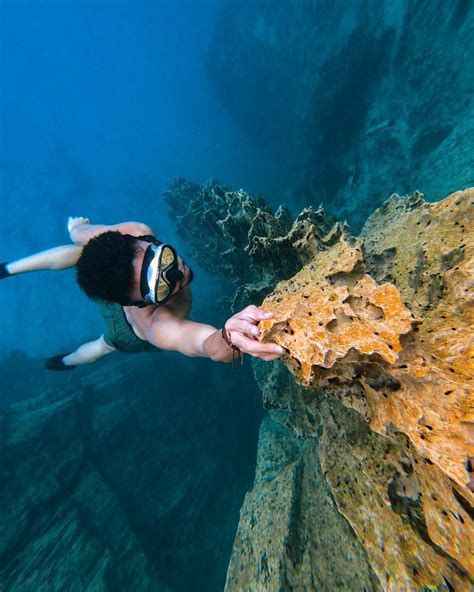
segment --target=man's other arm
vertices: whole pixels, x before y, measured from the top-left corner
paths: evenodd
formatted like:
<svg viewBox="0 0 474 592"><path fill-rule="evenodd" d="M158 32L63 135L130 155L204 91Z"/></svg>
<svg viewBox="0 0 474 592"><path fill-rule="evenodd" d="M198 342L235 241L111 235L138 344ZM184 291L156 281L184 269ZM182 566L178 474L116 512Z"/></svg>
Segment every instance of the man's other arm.
<svg viewBox="0 0 474 592"><path fill-rule="evenodd" d="M106 225L92 224L88 222L82 222L77 223L78 220L87 220L85 219L71 218L68 225L71 240L77 245L84 246L92 239L108 231L114 231L138 237L148 235L154 235L154 233L148 225L138 222L125 222L113 225Z"/></svg>

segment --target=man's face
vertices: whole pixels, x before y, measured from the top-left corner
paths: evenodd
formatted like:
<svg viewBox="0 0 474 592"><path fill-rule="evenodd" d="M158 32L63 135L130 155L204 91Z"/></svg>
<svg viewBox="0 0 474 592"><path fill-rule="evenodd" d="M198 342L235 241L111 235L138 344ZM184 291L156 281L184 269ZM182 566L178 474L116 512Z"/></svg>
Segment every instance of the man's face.
<svg viewBox="0 0 474 592"><path fill-rule="evenodd" d="M134 302L138 302L143 300L140 288L140 279L144 256L147 249L150 245L148 241L138 240L138 247L134 261L134 279L131 297ZM173 290L173 297L184 287L190 283L193 278L193 272L185 263L182 258L178 255L177 262L178 260L178 269L183 273L183 278L177 281Z"/></svg>

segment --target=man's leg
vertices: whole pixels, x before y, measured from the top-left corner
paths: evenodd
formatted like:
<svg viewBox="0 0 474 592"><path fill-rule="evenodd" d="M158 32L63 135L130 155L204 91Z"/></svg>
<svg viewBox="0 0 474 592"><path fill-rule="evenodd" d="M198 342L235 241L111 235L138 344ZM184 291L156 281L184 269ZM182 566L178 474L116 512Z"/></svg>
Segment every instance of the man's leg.
<svg viewBox="0 0 474 592"><path fill-rule="evenodd" d="M82 251L82 247L75 245L64 245L40 252L13 262L0 264L0 279L13 275L29 272L43 270L59 270L73 267L77 263Z"/></svg>
<svg viewBox="0 0 474 592"><path fill-rule="evenodd" d="M73 352L68 354L62 354L48 358L45 362L45 366L51 370L70 370L79 365L91 363L117 350L105 342L103 334L101 337L94 341L89 342L83 345Z"/></svg>

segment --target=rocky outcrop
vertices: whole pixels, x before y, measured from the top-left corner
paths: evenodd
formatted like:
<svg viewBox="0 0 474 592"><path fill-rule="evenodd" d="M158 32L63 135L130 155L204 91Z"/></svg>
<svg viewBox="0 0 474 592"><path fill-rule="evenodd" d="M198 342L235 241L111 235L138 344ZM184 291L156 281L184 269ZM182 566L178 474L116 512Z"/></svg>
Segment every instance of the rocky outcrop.
<svg viewBox="0 0 474 592"><path fill-rule="evenodd" d="M321 207L314 211L310 208L304 209L293 221L287 208L280 206L274 214L263 199L253 197L242 190L234 191L213 181L199 185L184 179L174 179L164 197L170 206L170 217L175 221L178 233L189 245L191 257L206 271L231 279L234 292L232 307L236 310L250 303L261 302L279 280L290 277L315 256L321 246L330 245L338 241L345 227L323 211Z"/></svg>
<svg viewBox="0 0 474 592"><path fill-rule="evenodd" d="M419 195L416 207L403 208L403 201L396 195L368 221L364 229L364 248L377 276L386 279L387 275L377 263L385 257L390 259L390 276L394 282L380 285L370 276L360 271L362 254L360 247L353 248L348 242L327 249L290 280L279 284L273 294L264 301L263 306L275 312L275 318L262 323L262 339L276 341L287 349L289 364L301 384L328 388L330 381L337 378L338 384L359 383L365 392L379 429L390 422L399 428L404 414L410 415L417 408L403 400L416 394L422 410L423 392L429 384L433 422L426 411L416 418L418 423L409 430L418 448L428 454L426 439L432 447L435 441L451 439L449 447L452 451L458 441L460 450L450 462L445 452L434 457L463 488L470 488L465 457L470 436L464 426L469 421L468 408L469 383L474 373L472 359L472 274L474 266L471 212L474 190L455 193L437 204L425 204ZM378 409L384 406L392 408L385 415ZM421 316L417 318L407 307Z"/></svg>
<svg viewBox="0 0 474 592"><path fill-rule="evenodd" d="M357 592L382 590L370 566L363 546L334 503L330 487L323 475L318 458L318 440L313 438L302 438L271 415L265 418L260 431L259 448L254 489L247 494L241 513L239 528L227 577L226 590L293 590L304 586L306 590L349 590Z"/></svg>
<svg viewBox="0 0 474 592"><path fill-rule="evenodd" d="M43 590L81 592L88 590L152 592L170 590L222 590L242 500L253 475L255 445L261 414L256 395L247 397L241 391L252 386L251 373L245 369L229 382L229 368L213 365L207 369L205 382L194 364L180 358L160 359L167 354L121 357L116 357L70 373L47 373L41 365L18 355L8 360L9 368L0 367L2 382L2 408L0 412L0 585L2 592ZM16 389L9 405L8 371L15 376ZM247 437L241 438L243 422Z"/></svg>
<svg viewBox="0 0 474 592"><path fill-rule="evenodd" d="M285 582L288 590L306 586L308 590L421 590L425 587L445 591L470 589L469 578L463 568L444 553L430 538L413 467L423 473L433 467L414 450L404 434L395 434L389 438L373 432L361 414L343 406L336 398L312 395L309 400L307 389L295 386L285 368L276 366L271 374L259 363L257 373L271 418L261 429L257 474L253 490L246 496L227 578L227 590L247 590L251 581L258 590L274 590L276 582ZM279 453L285 445L292 451L282 459ZM265 574L260 567L267 562L268 569Z"/></svg>
<svg viewBox="0 0 474 592"><path fill-rule="evenodd" d="M321 419L320 458L341 512L348 518L366 549L372 565L384 587L397 590L416 585L442 586L441 575L463 589L467 586L466 574L474 571L472 515L472 425L471 408L474 397L471 382L474 374L472 360L472 274L474 266L472 212L474 190L465 190L434 204L426 204L420 194L406 199L394 196L366 222L360 244L347 239L325 250L290 280L281 283L262 305L276 316L263 324L263 339L279 342L288 352L284 359L298 382L306 387L303 407L316 406ZM388 440L372 435L356 456L369 456L370 463L361 462L342 489L334 455L341 446L340 432L347 423L341 409L328 415L319 401L320 393L337 398L343 405L356 410L366 418L372 430ZM403 540L418 565L413 576L399 565ZM355 483L360 473L373 482L370 495ZM399 519L408 498L413 507L405 523ZM396 444L397 434L404 434L403 445ZM343 456L356 454L348 447ZM329 445L330 454L321 452ZM378 465L384 477L373 468Z"/></svg>
<svg viewBox="0 0 474 592"><path fill-rule="evenodd" d="M338 385L351 382L358 373L357 367L369 366L372 359L391 364L397 361L402 348L400 338L410 332L417 320L403 304L401 297L394 285L388 283L380 285L369 275L354 271L354 267L361 262L362 254L360 247L354 247L344 240L320 254L289 281L280 283L272 294L264 300L262 306L274 313L275 317L261 323L263 340L277 342L287 350L288 355L285 359L294 372L300 384L329 387L331 379L336 380Z"/></svg>
<svg viewBox="0 0 474 592"><path fill-rule="evenodd" d="M352 238L346 226L324 219L324 211L304 211L294 222L266 237L266 226L249 233L259 210L268 211L261 202L245 220L241 228L225 224L215 225L213 240L237 245L257 281L257 289L247 284L246 293L257 295L260 281L268 288L279 274L290 273L282 244L296 273L279 282L262 305L276 316L262 324L262 339L276 341L287 349L283 362L253 365L270 416L261 428L257 473L253 489L246 496L227 577L226 590L322 589L341 590L469 590L473 578L472 483L472 387L471 343L472 309L472 212L474 189L455 193L439 203L427 203L419 192L411 197L392 196L366 223L360 237ZM253 203L247 193L222 190L221 198L232 202L237 193L241 204ZM201 217L196 199L195 222L199 227ZM233 267L231 273L238 284L239 267ZM220 207L221 222L227 219L225 208Z"/></svg>

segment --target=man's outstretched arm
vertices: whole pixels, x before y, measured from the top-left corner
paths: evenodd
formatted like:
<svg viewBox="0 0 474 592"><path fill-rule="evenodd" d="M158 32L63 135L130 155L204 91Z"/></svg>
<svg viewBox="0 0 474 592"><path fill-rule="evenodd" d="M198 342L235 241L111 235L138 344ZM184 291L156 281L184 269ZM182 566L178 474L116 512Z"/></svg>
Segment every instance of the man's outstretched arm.
<svg viewBox="0 0 474 592"><path fill-rule="evenodd" d="M82 247L92 238L108 231L116 231L134 236L154 234L150 227L138 222L127 222L110 226L90 224L88 218L69 218L68 227L70 237L74 245L65 245L53 248L10 262L0 263L0 279L23 273L44 270L61 270L70 268L75 266L82 252Z"/></svg>
<svg viewBox="0 0 474 592"><path fill-rule="evenodd" d="M0 264L0 279L13 275L35 271L44 270L60 270L73 267L77 262L82 252L82 247L75 245L64 245L43 251L9 263L4 263Z"/></svg>
<svg viewBox="0 0 474 592"><path fill-rule="evenodd" d="M215 361L232 362L235 356L232 345L242 352L267 361L279 358L284 352L283 348L273 343L262 343L257 340L259 334L258 323L262 320L271 318L272 313L268 313L252 305L232 316L226 323L224 328L226 339L223 335L222 330L209 325L178 318L167 311L158 309L155 313L155 319L146 329L146 337L149 342L162 349L176 351L191 357L207 357Z"/></svg>

